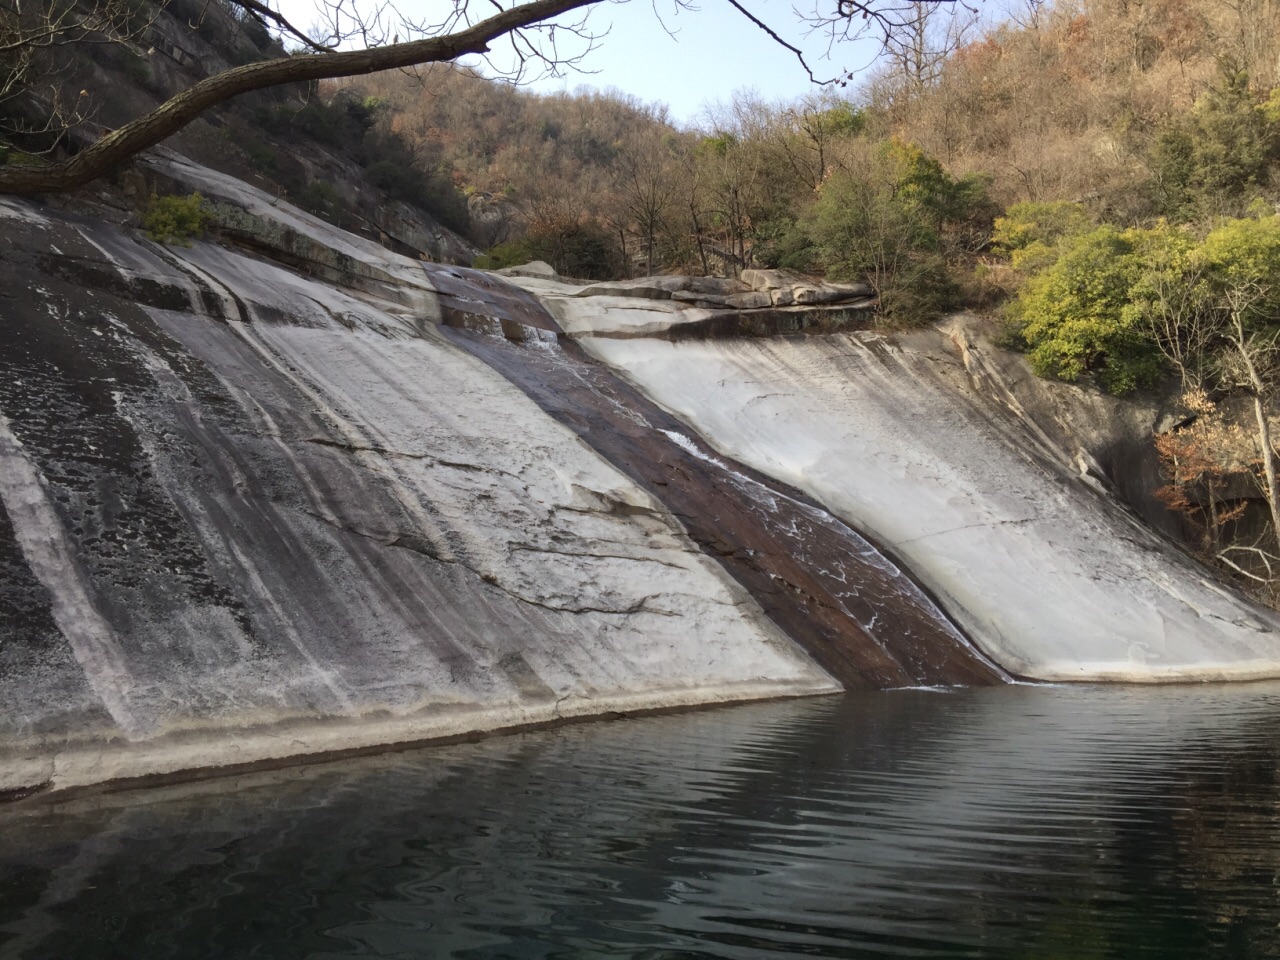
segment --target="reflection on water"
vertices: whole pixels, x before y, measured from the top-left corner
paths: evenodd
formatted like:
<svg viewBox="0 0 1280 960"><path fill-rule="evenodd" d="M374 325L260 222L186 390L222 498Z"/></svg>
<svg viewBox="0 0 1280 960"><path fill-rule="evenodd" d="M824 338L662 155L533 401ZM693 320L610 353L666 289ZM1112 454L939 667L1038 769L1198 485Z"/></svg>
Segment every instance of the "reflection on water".
<svg viewBox="0 0 1280 960"><path fill-rule="evenodd" d="M0 811L0 956L7 958L307 958L828 957L1135 958L1280 956L1280 686L1144 688L1010 688L947 694L904 692L840 697L585 726L180 788L121 794L61 809Z"/></svg>

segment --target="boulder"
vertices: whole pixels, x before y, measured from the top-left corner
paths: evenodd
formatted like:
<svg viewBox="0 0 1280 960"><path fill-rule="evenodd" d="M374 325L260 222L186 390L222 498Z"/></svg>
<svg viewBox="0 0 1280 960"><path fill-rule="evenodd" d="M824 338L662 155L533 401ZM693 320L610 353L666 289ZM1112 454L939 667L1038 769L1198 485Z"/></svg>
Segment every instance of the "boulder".
<svg viewBox="0 0 1280 960"><path fill-rule="evenodd" d="M551 265L543 261L533 261L526 264L513 266L499 269L493 272L503 276L518 276L554 280L558 278L556 271Z"/></svg>
<svg viewBox="0 0 1280 960"><path fill-rule="evenodd" d="M798 282L807 282L807 279L792 271L777 269L746 269L741 272L741 281L752 291L769 291L780 288L790 286Z"/></svg>
<svg viewBox="0 0 1280 960"><path fill-rule="evenodd" d="M688 303L696 306L710 308L728 308L732 306L731 301L732 297L714 294L703 294L688 290L679 290L671 293L671 300L679 302Z"/></svg>
<svg viewBox="0 0 1280 960"><path fill-rule="evenodd" d="M686 289L692 293L714 297L725 297L748 292L751 288L742 281L730 278L708 277L688 277Z"/></svg>
<svg viewBox="0 0 1280 960"><path fill-rule="evenodd" d="M742 272L742 282L754 292L768 292L773 306L806 305L837 303L866 298L875 295L873 289L865 283L849 284L838 284L814 279L789 270L748 269Z"/></svg>
<svg viewBox="0 0 1280 960"><path fill-rule="evenodd" d="M738 294L726 298L727 305L735 309L757 309L770 307L772 303L770 293L762 291L753 291Z"/></svg>
<svg viewBox="0 0 1280 960"><path fill-rule="evenodd" d="M662 300L671 299L674 293L687 288L688 278L673 276L655 276L634 279L590 284L578 291L577 296L597 296L632 297L643 299Z"/></svg>

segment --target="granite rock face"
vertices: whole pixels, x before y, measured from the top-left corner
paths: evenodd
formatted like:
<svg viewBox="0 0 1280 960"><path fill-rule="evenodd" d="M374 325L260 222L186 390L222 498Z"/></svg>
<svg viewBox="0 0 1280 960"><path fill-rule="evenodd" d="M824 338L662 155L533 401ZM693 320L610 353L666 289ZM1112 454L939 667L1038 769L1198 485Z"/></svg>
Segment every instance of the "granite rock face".
<svg viewBox="0 0 1280 960"><path fill-rule="evenodd" d="M1240 597L1139 522L1074 464L1062 462L1048 436L1008 407L974 382L956 348L939 332L895 340L871 331L804 338L660 341L653 339L588 338L584 345L711 444L718 451L801 490L893 552L933 593L983 652L1015 675L1041 680L1150 681L1247 679L1280 676L1280 616Z"/></svg>
<svg viewBox="0 0 1280 960"><path fill-rule="evenodd" d="M572 338L618 338L701 339L709 337L759 337L869 326L876 301L860 288L849 287L831 295L831 302L799 306L793 296L798 286L751 292L742 281L721 278L666 276L605 283L581 284L552 275L518 268L507 274L512 282L544 300L560 328ZM775 296L783 288L788 305L775 307ZM783 271L756 271L777 275Z"/></svg>
<svg viewBox="0 0 1280 960"><path fill-rule="evenodd" d="M688 534L760 603L767 615L847 689L996 684L1011 678L971 643L904 568L852 528L799 491L716 454L683 424L591 358L573 340L547 337L557 326L541 301L469 270L432 266L427 272L441 293L442 321L452 341L507 377L542 408L678 515Z"/></svg>
<svg viewBox="0 0 1280 960"><path fill-rule="evenodd" d="M357 280L347 292L256 257L206 244L166 249L102 224L6 202L0 248L7 280L0 307L0 703L0 790L21 791L414 740L580 715L835 690L837 686L686 533L663 506L502 377L437 332L442 300L418 265L386 253L349 271ZM287 211L315 245L336 249L323 228Z"/></svg>
<svg viewBox="0 0 1280 960"><path fill-rule="evenodd" d="M708 277L660 276L620 281L579 285L573 296L593 298L634 298L652 301L672 300L689 306L713 310L753 310L774 307L818 306L873 301L874 290L866 284L836 284L813 279L789 270L748 269L743 271L740 279ZM511 276L533 276L553 281L561 278L525 272L522 267Z"/></svg>
<svg viewBox="0 0 1280 960"><path fill-rule="evenodd" d="M161 152L144 161L215 202L221 246L160 247L131 230L2 198L0 205L0 704L0 798L148 775L173 775L610 713L853 689L1003 683L1011 679L1164 681L1280 677L1280 618L1223 588L1118 506L1103 482L1108 431L1088 432L1089 405L1077 398L1049 425L1026 409L1055 405L990 361L962 325L889 338L870 330L870 290L771 271L745 272L743 281L669 277L579 285L537 265L502 276L408 259L336 229L234 179Z"/></svg>
<svg viewBox="0 0 1280 960"><path fill-rule="evenodd" d="M840 284L816 280L804 276L793 271L778 269L747 269L742 272L741 280L753 293L768 294L772 306L812 305L838 303L866 299L874 296L874 290L867 284Z"/></svg>

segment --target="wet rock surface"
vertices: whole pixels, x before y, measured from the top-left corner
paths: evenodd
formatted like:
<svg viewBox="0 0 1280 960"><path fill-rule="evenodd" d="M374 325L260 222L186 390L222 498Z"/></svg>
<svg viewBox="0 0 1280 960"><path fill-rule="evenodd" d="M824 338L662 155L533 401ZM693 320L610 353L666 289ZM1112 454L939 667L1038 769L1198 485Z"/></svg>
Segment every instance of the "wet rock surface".
<svg viewBox="0 0 1280 960"><path fill-rule="evenodd" d="M997 683L1010 676L976 650L916 583L869 541L800 493L737 464L727 463L685 432L685 426L589 357L574 342L545 336L557 326L537 297L462 270L423 265L445 304L445 324L468 333L452 338L515 383L549 413L576 431L591 447L644 486L676 514L694 539L756 597L770 616L848 689ZM720 314L672 329L694 339L712 335L710 324L725 323L723 335L742 335L743 314ZM758 311L748 315L762 322L752 335L777 334L778 311ZM737 284L710 278L671 278L676 284ZM826 318L787 312L818 327Z"/></svg>
<svg viewBox="0 0 1280 960"><path fill-rule="evenodd" d="M522 340L532 335L532 330L553 335L559 332L557 326L537 300L521 289L499 279L487 272L468 268L424 264L423 269L437 293L441 311L441 323L448 326L501 335L514 340Z"/></svg>
<svg viewBox="0 0 1280 960"><path fill-rule="evenodd" d="M536 335L551 322L538 301L526 293L524 303L513 304L510 295L496 296L472 307L485 310L506 336L461 331L451 339L509 378L543 408L670 508L695 540L761 603L767 614L848 689L999 683L1010 677L976 650L916 583L865 538L799 492L721 458L688 433L687 427L585 354L573 341L549 341ZM540 313L545 319L525 337L511 335L512 327ZM434 282L439 270L428 268Z"/></svg>
<svg viewBox="0 0 1280 960"><path fill-rule="evenodd" d="M1088 432L1088 404L1048 402L955 329L887 338L866 329L873 304L856 284L804 294L805 277L765 274L736 281L673 277L584 286L533 268L510 277L417 262L336 229L231 179L180 159L160 157L173 177L222 203L221 245L162 248L121 227L0 200L0 589L0 798L130 777L178 775L603 714L857 688L1000 683L1015 675L1042 679L1201 680L1280 674L1280 621L1212 581L1108 498L1108 451L1125 430Z"/></svg>
<svg viewBox="0 0 1280 960"><path fill-rule="evenodd" d="M441 296L444 324L461 332L450 338L514 382L544 409L673 511L694 539L761 603L767 614L848 689L998 683L1010 677L976 650L916 583L866 539L799 492L716 456L678 421L588 356L574 342L546 335L558 326L536 296L475 271L424 264L423 268ZM759 311L748 314L720 314L672 329L694 339L714 335L714 323L722 324L723 335L743 335L746 315L759 320L753 336L779 333L779 314L819 326L824 315ZM738 281L672 277L673 285L734 285ZM600 285L600 297L617 295Z"/></svg>
<svg viewBox="0 0 1280 960"><path fill-rule="evenodd" d="M605 712L828 691L836 686L684 532L662 505L583 445L502 378L440 337L434 316L411 316L394 302L379 306L261 260L205 244L165 250L99 224L6 205L0 251L8 283L0 302L5 348L0 354L0 687L0 791L23 791L393 743ZM389 261L418 271L417 290L432 290L420 267Z"/></svg>
<svg viewBox="0 0 1280 960"><path fill-rule="evenodd" d="M806 492L837 515L882 541L923 581L981 649L1016 675L1035 679L1151 681L1250 679L1280 674L1280 616L1246 600L1156 535L1088 478L1055 456L1052 435L1040 434L977 386L948 336L934 330L898 339L867 331L818 337L664 342L656 340L589 338L582 344L724 453Z"/></svg>

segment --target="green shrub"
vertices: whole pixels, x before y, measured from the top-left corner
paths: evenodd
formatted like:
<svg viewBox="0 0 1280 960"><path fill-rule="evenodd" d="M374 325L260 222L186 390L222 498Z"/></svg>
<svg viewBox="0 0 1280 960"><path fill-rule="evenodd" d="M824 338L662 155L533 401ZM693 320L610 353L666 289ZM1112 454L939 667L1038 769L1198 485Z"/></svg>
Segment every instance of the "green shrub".
<svg viewBox="0 0 1280 960"><path fill-rule="evenodd" d="M424 191L424 179L413 167L389 160L378 160L366 167L366 175L370 182L393 198L413 202L421 202Z"/></svg>
<svg viewBox="0 0 1280 960"><path fill-rule="evenodd" d="M1251 286L1261 294L1260 302L1275 305L1280 299L1280 215L1257 219L1251 218L1228 221L1209 233L1202 244L1201 253L1211 283L1221 288Z"/></svg>
<svg viewBox="0 0 1280 960"><path fill-rule="evenodd" d="M147 57L135 55L131 50L121 64L122 72L135 82L144 87L150 89L154 81L150 62Z"/></svg>
<svg viewBox="0 0 1280 960"><path fill-rule="evenodd" d="M1166 359L1186 376L1199 380L1219 367L1229 317L1240 314L1247 332L1266 354L1280 324L1280 215L1225 221L1201 239L1190 229L1161 222L1150 228L1121 231L1107 225L1062 243L1060 257L1026 281L1008 311L1013 335L1021 341L1037 374L1070 381L1092 371L1105 389L1120 395L1157 379Z"/></svg>
<svg viewBox="0 0 1280 960"><path fill-rule="evenodd" d="M497 245L475 260L474 266L481 269L499 269L539 260L549 263L563 276L594 280L613 279L620 275L622 267L621 255L611 235L593 223L535 223L525 237Z"/></svg>
<svg viewBox="0 0 1280 960"><path fill-rule="evenodd" d="M46 166L49 162L44 156L27 152L7 144L0 144L0 166L8 165L19 166Z"/></svg>
<svg viewBox="0 0 1280 960"><path fill-rule="evenodd" d="M149 238L160 243L177 243L190 246L190 239L201 232L208 217L208 212L200 193L193 193L187 196L159 196L153 193L143 215L142 225Z"/></svg>
<svg viewBox="0 0 1280 960"><path fill-rule="evenodd" d="M925 322L955 305L959 289L951 277L946 257L990 208L980 180L954 180L937 161L912 144L895 140L873 145L847 169L836 171L824 181L814 204L805 212L801 227L808 237L814 259L824 266L828 278L839 281L866 280L878 291L882 312L895 323Z"/></svg>
<svg viewBox="0 0 1280 960"><path fill-rule="evenodd" d="M276 150L265 141L254 138L247 138L239 140L239 145L244 152L252 168L264 174L275 174L279 168Z"/></svg>
<svg viewBox="0 0 1280 960"><path fill-rule="evenodd" d="M295 136L300 132L317 142L351 156L358 152L369 132L377 122L379 105L375 98L360 98L347 91L342 91L326 103L313 94L302 106L295 101L259 108L255 118L259 127L278 136Z"/></svg>
<svg viewBox="0 0 1280 960"><path fill-rule="evenodd" d="M323 180L311 180L295 192L292 200L296 206L339 226L343 207L341 196L333 184Z"/></svg>
<svg viewBox="0 0 1280 960"><path fill-rule="evenodd" d="M1198 99L1193 110L1159 135L1151 152L1155 206L1162 215L1181 221L1243 212L1268 183L1271 164L1280 158L1280 129L1276 99L1260 104L1249 87L1248 78L1244 73L1225 73L1218 83Z"/></svg>
<svg viewBox="0 0 1280 960"><path fill-rule="evenodd" d="M499 244L491 248L485 253L476 258L473 265L478 269L495 270L527 263L540 258L535 254L533 246L530 242L524 239L520 239Z"/></svg>
<svg viewBox="0 0 1280 960"><path fill-rule="evenodd" d="M593 223L571 223L531 231L529 238L540 258L551 263L558 273L564 276L595 280L613 279L621 275L622 267L621 253L612 234Z"/></svg>
<svg viewBox="0 0 1280 960"><path fill-rule="evenodd" d="M1161 370L1160 353L1133 305L1133 290L1146 271L1142 231L1121 231L1105 225L1065 243L1061 254L1052 265L1028 280L1009 312L1028 348L1028 357L1037 375L1073 382L1087 372L1095 372L1104 389L1119 395L1156 380Z"/></svg>
<svg viewBox="0 0 1280 960"><path fill-rule="evenodd" d="M1024 202L1012 204L1003 216L995 219L991 243L997 252L1009 257L1015 269L1032 271L1048 267L1056 258L1060 244L1064 241L1088 232L1095 226L1092 218L1082 204L1068 201Z"/></svg>
<svg viewBox="0 0 1280 960"><path fill-rule="evenodd" d="M793 216L781 215L764 222L756 231L755 244L752 251L754 263L767 268L783 268L806 272L811 270L814 257L813 244L810 237Z"/></svg>

